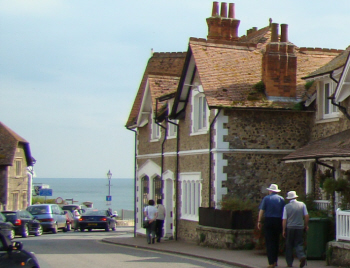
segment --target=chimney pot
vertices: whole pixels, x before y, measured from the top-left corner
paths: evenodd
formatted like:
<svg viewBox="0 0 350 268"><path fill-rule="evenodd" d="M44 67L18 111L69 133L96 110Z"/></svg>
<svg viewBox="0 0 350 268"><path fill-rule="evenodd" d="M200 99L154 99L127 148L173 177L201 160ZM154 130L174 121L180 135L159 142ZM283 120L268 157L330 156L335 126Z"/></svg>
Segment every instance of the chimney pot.
<svg viewBox="0 0 350 268"><path fill-rule="evenodd" d="M233 3L229 3L229 18L230 18L234 19L235 17L235 4Z"/></svg>
<svg viewBox="0 0 350 268"><path fill-rule="evenodd" d="M226 18L227 18L227 3L223 2L221 4L221 12L220 16Z"/></svg>
<svg viewBox="0 0 350 268"><path fill-rule="evenodd" d="M271 26L271 42L278 42L278 28L279 24L277 23L272 23Z"/></svg>
<svg viewBox="0 0 350 268"><path fill-rule="evenodd" d="M219 3L217 2L213 2L212 15L212 17L215 17L219 15Z"/></svg>
<svg viewBox="0 0 350 268"><path fill-rule="evenodd" d="M288 25L286 24L281 24L281 40L279 41L284 42L288 42Z"/></svg>

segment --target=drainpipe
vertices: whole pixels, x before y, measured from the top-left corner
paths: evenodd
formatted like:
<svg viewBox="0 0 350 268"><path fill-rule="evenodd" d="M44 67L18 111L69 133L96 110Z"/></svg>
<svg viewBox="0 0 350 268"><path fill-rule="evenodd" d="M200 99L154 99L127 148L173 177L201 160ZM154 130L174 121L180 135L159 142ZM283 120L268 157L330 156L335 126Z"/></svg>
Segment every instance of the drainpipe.
<svg viewBox="0 0 350 268"><path fill-rule="evenodd" d="M156 109L155 118L155 123L159 126L164 129L165 132L163 142L162 140L161 151L161 180L163 179L164 163L164 145L167 138L167 128L160 124L157 120L158 101L158 99L156 99Z"/></svg>
<svg viewBox="0 0 350 268"><path fill-rule="evenodd" d="M137 222L136 224L137 215L136 198L137 198L136 195L137 191L136 190L137 185L136 184L136 173L137 171L136 164L137 148L136 150L137 142L137 131L129 128L126 128L129 130L134 132L135 133L134 148L134 237L136 237L136 230Z"/></svg>
<svg viewBox="0 0 350 268"><path fill-rule="evenodd" d="M212 122L211 121L209 132L209 202L208 207L211 208L211 198L212 192L211 188L212 182L212 151L211 153L212 145L212 129L216 120L220 113L222 109L220 108Z"/></svg>
<svg viewBox="0 0 350 268"><path fill-rule="evenodd" d="M175 229L175 241L177 241L177 237L178 217L178 187L179 169L179 143L180 139L179 130L180 127L179 124L172 122L167 119L167 122L177 126L176 145L176 169L175 188Z"/></svg>
<svg viewBox="0 0 350 268"><path fill-rule="evenodd" d="M341 105L334 102L334 97L335 96L331 97L330 96L331 102L334 106L338 107L341 112L345 115L348 120L350 120L350 116L347 111L346 107L342 106ZM333 77L332 72L330 74L330 78L338 85L339 82Z"/></svg>

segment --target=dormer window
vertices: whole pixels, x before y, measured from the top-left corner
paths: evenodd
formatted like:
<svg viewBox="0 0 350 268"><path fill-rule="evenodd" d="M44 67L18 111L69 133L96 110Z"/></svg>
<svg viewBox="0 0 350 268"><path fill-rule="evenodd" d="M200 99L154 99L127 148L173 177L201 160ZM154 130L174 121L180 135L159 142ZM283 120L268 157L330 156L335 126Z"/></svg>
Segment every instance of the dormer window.
<svg viewBox="0 0 350 268"><path fill-rule="evenodd" d="M156 122L154 118L152 118L151 135L151 141L158 141L160 137L160 127Z"/></svg>
<svg viewBox="0 0 350 268"><path fill-rule="evenodd" d="M207 133L208 129L208 107L205 96L204 94L196 90L192 90L193 95L193 99L192 97L193 102L192 119L193 124L192 125L192 134L203 134Z"/></svg>
<svg viewBox="0 0 350 268"><path fill-rule="evenodd" d="M321 82L319 84L319 95L318 93L319 98L318 105L319 109L318 113L319 115L319 119L329 119L338 117L338 107L332 104L332 100L328 98L330 97L334 94L335 86L334 82L330 80L325 80L327 81Z"/></svg>
<svg viewBox="0 0 350 268"><path fill-rule="evenodd" d="M168 120L171 122L168 122L168 138L175 138L177 135L177 125L175 124L178 124L178 120Z"/></svg>

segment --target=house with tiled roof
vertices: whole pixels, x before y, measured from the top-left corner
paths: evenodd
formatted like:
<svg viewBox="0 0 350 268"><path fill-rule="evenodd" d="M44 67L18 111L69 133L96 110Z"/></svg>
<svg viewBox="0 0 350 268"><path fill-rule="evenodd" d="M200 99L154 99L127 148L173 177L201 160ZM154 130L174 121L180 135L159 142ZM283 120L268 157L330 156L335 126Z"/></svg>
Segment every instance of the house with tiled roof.
<svg viewBox="0 0 350 268"><path fill-rule="evenodd" d="M231 197L253 200L258 204L266 194L266 188L272 183L278 183L284 194L291 189L301 192L305 192L304 167L299 163L285 163L282 159L308 143L314 122L315 110L313 104L306 107L303 104L309 93L305 87L306 83L302 78L328 63L343 51L300 48L288 41L288 25L282 23L279 35L279 24L269 21L267 26L260 29L254 27L248 30L246 35L238 36L239 20L235 18L234 4L213 2L212 17L207 18L208 32L207 39L190 38L186 53L169 54L169 53L154 54L149 61L136 96L126 127L135 132L136 232L141 234L145 232L142 228L143 210L149 199L162 199L167 211L165 222L165 235L176 239L197 240L196 231L199 219L199 207L219 208L222 198ZM170 60L169 56L175 57L178 61ZM164 70L160 64L166 64Z"/></svg>
<svg viewBox="0 0 350 268"><path fill-rule="evenodd" d="M350 234L349 230L350 214L348 210L350 201L349 196L350 182L349 184L350 164L350 93L350 62L349 58L350 46L336 57L324 65L302 78L310 85L304 97L305 106L314 110L313 124L310 130L310 137L308 143L283 158L286 163L297 164L302 164L304 169L306 188L306 193L311 195L316 201L319 206L324 209L332 209L336 215L336 242L330 242L329 245L337 257L332 259L332 265L349 266L350 262L348 258L344 257L348 250L341 241L350 242ZM334 185L334 196L325 189L325 184L333 181Z"/></svg>
<svg viewBox="0 0 350 268"><path fill-rule="evenodd" d="M31 155L29 142L27 141L1 122L0 123L0 210L12 210L25 209L27 206L31 191L30 192L31 187L27 172L27 167L33 165L33 159Z"/></svg>

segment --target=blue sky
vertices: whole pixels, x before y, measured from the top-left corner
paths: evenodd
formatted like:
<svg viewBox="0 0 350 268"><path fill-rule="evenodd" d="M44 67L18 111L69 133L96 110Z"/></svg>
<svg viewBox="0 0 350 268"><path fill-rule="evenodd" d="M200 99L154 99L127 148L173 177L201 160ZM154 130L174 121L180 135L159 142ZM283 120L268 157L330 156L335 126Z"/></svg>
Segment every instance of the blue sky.
<svg viewBox="0 0 350 268"><path fill-rule="evenodd" d="M109 0L99 1L83 0L0 0L0 120L5 124L30 142L32 153L37 160L35 170L38 178L106 178L106 174L110 168L114 178L133 178L134 133L124 127L143 73L152 48L157 52L171 52L186 51L189 37L206 38L207 32L206 18L211 16L212 0L139 0L131 1ZM289 40L299 46L345 49L350 43L350 18L348 14L350 0L338 0L336 5L331 2L322 0L295 1L267 0L236 0L235 5L236 18L240 20L239 34L243 36L250 27L262 28L268 25L269 18L278 23L287 23L289 27Z"/></svg>

